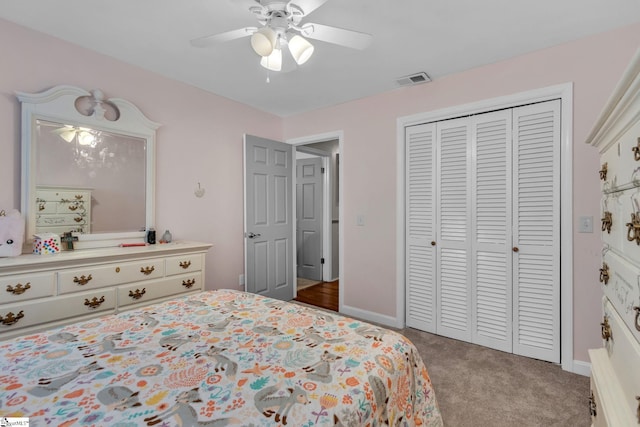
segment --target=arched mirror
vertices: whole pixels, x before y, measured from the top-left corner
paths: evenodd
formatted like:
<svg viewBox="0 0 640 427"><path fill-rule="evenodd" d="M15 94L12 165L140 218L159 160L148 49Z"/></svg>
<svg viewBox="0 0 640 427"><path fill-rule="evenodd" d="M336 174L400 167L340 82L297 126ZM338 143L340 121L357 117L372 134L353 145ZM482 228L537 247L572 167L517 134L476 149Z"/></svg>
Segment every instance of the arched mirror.
<svg viewBox="0 0 640 427"><path fill-rule="evenodd" d="M35 234L52 233L58 234L69 233L78 240L74 243L76 249L116 246L122 243L135 243L144 241L145 230L154 225L155 217L155 131L160 125L148 119L135 105L128 101L114 98L106 99L100 90L90 91L71 86L57 86L44 92L35 94L23 93L16 94L22 105L22 212L26 219L26 251L31 246Z"/></svg>

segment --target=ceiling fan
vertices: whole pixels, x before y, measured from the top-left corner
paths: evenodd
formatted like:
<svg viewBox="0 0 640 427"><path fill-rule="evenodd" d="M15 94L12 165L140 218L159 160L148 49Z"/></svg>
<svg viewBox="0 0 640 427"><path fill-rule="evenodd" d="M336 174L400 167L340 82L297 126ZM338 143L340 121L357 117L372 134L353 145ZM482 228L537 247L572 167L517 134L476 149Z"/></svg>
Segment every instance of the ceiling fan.
<svg viewBox="0 0 640 427"><path fill-rule="evenodd" d="M261 65L269 70L278 71L282 69L282 50L286 45L298 66L303 64L313 55L314 47L306 38L312 39L360 50L365 49L370 43L372 38L370 34L309 22L303 22L310 13L324 4L328 0L235 0L235 2L241 4L255 15L261 27L247 27L197 38L190 41L191 45L195 47L209 47L224 42L250 36L252 49L261 57Z"/></svg>

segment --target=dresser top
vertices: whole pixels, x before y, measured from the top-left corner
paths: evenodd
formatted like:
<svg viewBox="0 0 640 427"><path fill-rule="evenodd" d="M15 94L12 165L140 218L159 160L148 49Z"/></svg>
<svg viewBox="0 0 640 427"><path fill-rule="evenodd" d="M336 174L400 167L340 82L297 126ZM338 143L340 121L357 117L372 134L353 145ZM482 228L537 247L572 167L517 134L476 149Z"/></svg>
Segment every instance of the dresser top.
<svg viewBox="0 0 640 427"><path fill-rule="evenodd" d="M186 241L176 241L171 243L126 247L113 247L93 249L84 249L60 252L55 254L40 255L32 254L25 254L15 257L0 258L0 274L16 271L23 271L28 267L53 268L88 263L115 261L124 259L128 259L177 255L187 252L205 252L213 245L209 243Z"/></svg>

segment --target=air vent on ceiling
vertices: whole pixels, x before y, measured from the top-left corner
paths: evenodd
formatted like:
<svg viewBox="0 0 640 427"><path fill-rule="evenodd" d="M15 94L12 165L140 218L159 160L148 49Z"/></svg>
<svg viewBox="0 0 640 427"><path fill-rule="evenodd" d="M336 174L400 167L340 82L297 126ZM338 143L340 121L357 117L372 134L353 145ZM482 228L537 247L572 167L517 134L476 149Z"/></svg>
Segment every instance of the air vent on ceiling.
<svg viewBox="0 0 640 427"><path fill-rule="evenodd" d="M398 85L403 86L409 86L424 83L431 81L431 80L427 74L423 72L414 74L396 79Z"/></svg>

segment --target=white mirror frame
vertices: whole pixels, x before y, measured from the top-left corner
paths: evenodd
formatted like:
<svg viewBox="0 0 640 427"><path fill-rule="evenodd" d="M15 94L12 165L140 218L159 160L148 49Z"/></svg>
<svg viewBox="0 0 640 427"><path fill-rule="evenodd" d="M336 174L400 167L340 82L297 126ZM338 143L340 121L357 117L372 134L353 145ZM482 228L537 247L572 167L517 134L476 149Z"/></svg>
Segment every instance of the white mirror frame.
<svg viewBox="0 0 640 427"><path fill-rule="evenodd" d="M21 211L26 221L26 228L24 252L31 252L33 237L36 231L35 223L36 219L36 154L35 143L31 140L36 133L36 121L41 120L91 128L140 138L146 141L145 207L146 211L146 229L155 226L155 131L161 125L150 120L132 103L124 99L112 98L103 100L116 106L120 114L116 121L107 120L104 115L96 112L89 116L82 115L76 108L75 103L79 97L87 96L92 97L92 93L77 87L66 85L60 85L40 93L15 92L22 106L22 136ZM78 241L74 243L74 249L88 249L115 246L125 243L140 243L145 241L145 231L133 231L135 232L78 234Z"/></svg>

